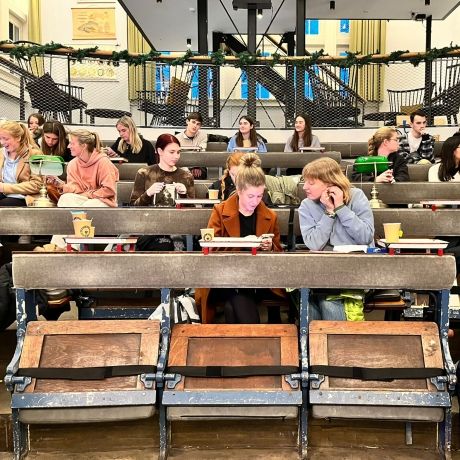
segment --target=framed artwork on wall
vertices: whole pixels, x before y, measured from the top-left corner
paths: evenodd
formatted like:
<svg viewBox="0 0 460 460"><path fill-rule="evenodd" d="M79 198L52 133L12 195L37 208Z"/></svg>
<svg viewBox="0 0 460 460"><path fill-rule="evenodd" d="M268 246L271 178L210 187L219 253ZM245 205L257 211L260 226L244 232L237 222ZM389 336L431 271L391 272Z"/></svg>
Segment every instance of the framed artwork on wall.
<svg viewBox="0 0 460 460"><path fill-rule="evenodd" d="M115 16L115 8L72 8L72 40L93 40L116 39Z"/></svg>

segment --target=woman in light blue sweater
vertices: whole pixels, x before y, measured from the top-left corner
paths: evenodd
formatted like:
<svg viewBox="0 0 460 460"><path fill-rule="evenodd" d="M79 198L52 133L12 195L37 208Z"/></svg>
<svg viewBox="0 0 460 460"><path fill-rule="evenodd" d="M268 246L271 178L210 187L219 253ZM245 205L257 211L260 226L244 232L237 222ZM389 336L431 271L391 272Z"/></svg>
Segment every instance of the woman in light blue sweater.
<svg viewBox="0 0 460 460"><path fill-rule="evenodd" d="M239 121L239 130L230 140L227 147L228 152L238 151L238 148L250 148L252 147L257 148L257 152L262 153L266 153L267 149L265 144L261 137L257 133L254 125L254 121L248 116L242 116Z"/></svg>
<svg viewBox="0 0 460 460"><path fill-rule="evenodd" d="M366 245L373 246L374 230L373 214L369 202L361 189L352 188L350 182L342 172L338 163L329 158L321 158L306 165L303 171L303 175L305 182L304 189L307 197L301 204L299 210L300 227L304 242L309 249L319 251L332 249L335 245ZM310 315L312 319L345 320L345 314L342 301L334 301L326 300L327 294L317 294L312 296Z"/></svg>

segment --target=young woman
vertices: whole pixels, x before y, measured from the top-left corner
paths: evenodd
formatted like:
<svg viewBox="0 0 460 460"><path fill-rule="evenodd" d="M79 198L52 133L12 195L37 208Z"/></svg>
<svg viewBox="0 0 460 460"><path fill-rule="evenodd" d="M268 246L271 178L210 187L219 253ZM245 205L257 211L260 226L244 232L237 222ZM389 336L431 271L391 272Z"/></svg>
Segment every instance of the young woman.
<svg viewBox="0 0 460 460"><path fill-rule="evenodd" d="M302 201L299 211L300 228L305 245L311 250L319 251L331 249L337 245L373 245L374 231L374 225L373 214L368 200L362 190L357 188L352 188L350 182L342 172L338 163L329 158L321 158L306 165L303 171L304 183L304 189L307 198ZM327 294L313 294L310 306L312 319L345 320L344 306L342 300L327 300Z"/></svg>
<svg viewBox="0 0 460 460"><path fill-rule="evenodd" d="M227 199L214 207L207 226L214 229L215 237L244 237L250 235L260 236L264 234L274 234L273 238L262 239L260 249L264 251L282 251L277 215L262 202L265 188L265 175L260 166L261 162L259 157L253 153L247 153L241 158L235 179L236 183L236 192ZM203 322L208 322L212 319L213 311L208 311L208 305L220 301L224 301L225 320L229 323L260 323L257 305L265 298L284 297L284 290L250 289L197 289L197 301L201 306L202 318ZM280 322L279 311L273 308L269 309L269 322Z"/></svg>
<svg viewBox="0 0 460 460"><path fill-rule="evenodd" d="M58 207L117 207L116 194L116 184L119 178L118 170L112 163L107 156L100 151L101 146L98 134L84 129L79 129L69 133L69 148L73 158L67 165L67 179L66 183L55 177L48 177L48 181L58 187L63 192L58 202Z"/></svg>
<svg viewBox="0 0 460 460"><path fill-rule="evenodd" d="M227 152L232 152L239 147L247 148L252 147L257 147L257 151L261 153L267 152L266 146L264 142L260 136L258 136L254 126L254 122L251 117L246 116L242 116L239 121L239 130L230 140L227 147Z"/></svg>
<svg viewBox="0 0 460 460"><path fill-rule="evenodd" d="M139 169L136 175L130 201L131 206L174 206L174 198L171 194L171 190L180 197L185 198L195 198L194 183L194 179L191 173L176 166L180 158L180 145L178 139L174 136L170 134L163 134L158 137L156 144L156 148L159 159L159 163L151 166ZM144 235L138 239L136 246L136 250L166 250L170 251L175 249L174 239L169 235ZM178 240L178 249L182 247L181 241Z"/></svg>
<svg viewBox="0 0 460 460"><path fill-rule="evenodd" d="M47 155L57 155L62 157L67 162L72 161L72 156L68 144L67 134L63 125L58 121L51 120L53 121L48 121L43 124L43 131L41 147L43 153Z"/></svg>
<svg viewBox="0 0 460 460"><path fill-rule="evenodd" d="M443 182L451 181L455 182L460 181L460 131L444 141L441 151L441 161L433 166L429 169L428 180L431 182Z"/></svg>
<svg viewBox="0 0 460 460"><path fill-rule="evenodd" d="M378 175L375 182L383 183L404 182L409 180L407 161L403 155L399 151L399 133L395 128L387 127L383 127L378 129L368 141L368 154L371 156L383 156L387 157L390 164L389 169ZM352 177L354 181L374 181L374 174L361 174L354 171Z"/></svg>
<svg viewBox="0 0 460 460"><path fill-rule="evenodd" d="M29 157L32 155L41 153L37 147L28 128L20 123L13 121L7 121L0 124L0 170L0 207L13 206L25 206L33 203L36 193L37 195L42 184L42 179L38 176L32 175L28 161Z"/></svg>
<svg viewBox="0 0 460 460"><path fill-rule="evenodd" d="M241 152L234 152L227 157L225 168L222 177L218 180L213 183L209 188L219 190L218 198L222 200L226 200L236 191L235 180L237 172L241 159L244 154Z"/></svg>
<svg viewBox="0 0 460 460"><path fill-rule="evenodd" d="M125 115L118 120L116 124L116 129L118 130L119 136L113 145L107 148L107 154L112 157L116 157L117 156L125 158L130 162L139 163L145 163L148 165L152 165L158 163L157 159L155 155L153 146L150 141L146 140L139 134L136 126L131 117Z"/></svg>
<svg viewBox="0 0 460 460"><path fill-rule="evenodd" d="M301 147L321 147L318 137L312 134L311 124L311 120L309 116L304 114L301 114L296 117L295 122L294 133L289 136L284 147L284 152L299 152ZM288 168L285 174L290 175L301 174L302 170L298 168Z"/></svg>
<svg viewBox="0 0 460 460"><path fill-rule="evenodd" d="M428 175L429 182L460 182L460 132L458 132L446 139L443 144L440 155L442 160L438 163L430 167ZM449 242L445 252L452 253L455 257L456 261L457 274L460 274L460 237L450 236L442 236L438 237Z"/></svg>
<svg viewBox="0 0 460 460"><path fill-rule="evenodd" d="M45 122L44 117L39 113L33 113L28 116L27 122L28 128L31 133L34 140L38 147L42 136L42 126Z"/></svg>

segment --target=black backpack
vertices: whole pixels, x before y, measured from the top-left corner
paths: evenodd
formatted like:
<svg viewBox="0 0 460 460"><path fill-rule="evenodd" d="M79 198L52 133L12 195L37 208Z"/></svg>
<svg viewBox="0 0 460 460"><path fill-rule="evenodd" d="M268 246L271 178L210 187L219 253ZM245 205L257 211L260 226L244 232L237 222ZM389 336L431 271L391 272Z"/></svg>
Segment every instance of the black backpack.
<svg viewBox="0 0 460 460"><path fill-rule="evenodd" d="M15 293L13 288L12 273L12 263L7 263L0 267L0 331L2 331L8 327L14 322L16 310Z"/></svg>

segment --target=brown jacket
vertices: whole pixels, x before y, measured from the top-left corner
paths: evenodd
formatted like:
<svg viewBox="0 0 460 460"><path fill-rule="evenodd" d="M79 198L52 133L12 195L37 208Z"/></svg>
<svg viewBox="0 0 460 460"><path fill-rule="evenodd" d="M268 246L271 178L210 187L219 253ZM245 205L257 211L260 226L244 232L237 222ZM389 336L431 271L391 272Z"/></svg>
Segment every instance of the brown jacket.
<svg viewBox="0 0 460 460"><path fill-rule="evenodd" d="M41 154L41 151L37 149L30 149L26 154L20 157L16 172L16 177L17 183L15 184L4 183L4 189L3 193L6 195L11 194L20 194L25 195L27 205L32 204L36 194L38 193L42 184L42 180L39 176L31 174L29 163L26 162L31 155L37 154ZM5 159L4 154L4 149L0 149L0 182L2 177L4 163Z"/></svg>
<svg viewBox="0 0 460 460"><path fill-rule="evenodd" d="M217 237L240 237L240 227L238 199L238 195L235 193L226 200L214 206L213 210L208 223L208 228L214 228L214 235ZM280 235L276 213L268 208L262 201L256 208L256 237L268 233L273 233L273 251L282 251L280 240ZM214 308L208 308L207 302L210 289L202 288L196 288L195 295L197 306L201 311L201 318L203 323L209 323L213 321L214 317ZM285 290L273 289L274 293L283 297ZM238 251L240 248L216 248L216 250Z"/></svg>

